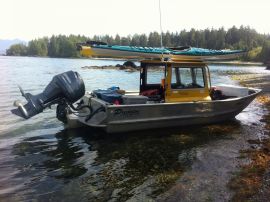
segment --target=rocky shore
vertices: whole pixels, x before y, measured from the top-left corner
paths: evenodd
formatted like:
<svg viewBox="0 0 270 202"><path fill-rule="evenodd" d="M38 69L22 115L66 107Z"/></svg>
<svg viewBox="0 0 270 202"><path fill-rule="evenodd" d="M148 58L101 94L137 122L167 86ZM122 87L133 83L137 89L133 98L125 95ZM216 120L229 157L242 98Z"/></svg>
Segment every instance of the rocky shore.
<svg viewBox="0 0 270 202"><path fill-rule="evenodd" d="M270 195L270 78L268 74L241 74L243 75L232 76L233 80L237 80L244 86L260 88L263 90L260 96L258 96L257 101L261 103L267 112L260 121L264 123L264 139L250 140L249 142L251 146L250 149L240 151L241 155L245 158L249 159L249 163L241 165L241 169L230 181L228 185L234 192L234 196L232 197L232 201L269 201Z"/></svg>
<svg viewBox="0 0 270 202"><path fill-rule="evenodd" d="M197 150L197 154L196 159L189 170L185 171L172 187L167 191L158 197L157 201L243 201L269 201L270 195L270 102L270 81L269 74L243 74L235 75L231 75L232 79L236 80L242 85L250 87L259 88L263 90L262 94L253 103L248 112L242 114L247 121L238 126L233 123L229 124L227 123L209 126L209 135L214 134L224 135L225 139L219 138L215 141L207 143L207 147L203 147Z"/></svg>

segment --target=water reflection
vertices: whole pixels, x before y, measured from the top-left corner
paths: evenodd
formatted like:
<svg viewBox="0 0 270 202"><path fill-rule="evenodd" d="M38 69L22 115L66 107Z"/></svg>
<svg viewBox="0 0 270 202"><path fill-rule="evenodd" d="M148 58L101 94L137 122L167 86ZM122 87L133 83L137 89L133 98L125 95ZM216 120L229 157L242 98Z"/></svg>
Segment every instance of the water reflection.
<svg viewBox="0 0 270 202"><path fill-rule="evenodd" d="M197 155L197 149L212 141L220 140L226 138L232 138L231 133L237 133L241 125L236 121L228 123L208 126L200 126L185 129L173 128L161 130L155 130L125 134L119 134L109 135L98 131L86 129L74 130L64 130L54 135L50 134L26 138L13 146L12 153L16 158L12 163L13 168L16 168L17 172L13 178L23 183L23 187L17 195L16 200L35 198L39 200L60 200L64 195L66 200L72 201L79 198L83 201L95 200L100 201L114 200L119 201L124 201L128 199L140 200L141 199L148 200L153 198L164 191L181 176L182 173L191 166ZM11 197L8 193L5 197Z"/></svg>
<svg viewBox="0 0 270 202"><path fill-rule="evenodd" d="M24 158L24 166L26 164L35 169L45 169L49 176L52 176L59 179L70 179L84 174L87 170L84 166L77 162L78 159L84 155L80 139L68 136L65 130L55 135L56 141L49 136L38 136L27 138L17 144L13 148L13 154L17 156L17 162L20 158Z"/></svg>

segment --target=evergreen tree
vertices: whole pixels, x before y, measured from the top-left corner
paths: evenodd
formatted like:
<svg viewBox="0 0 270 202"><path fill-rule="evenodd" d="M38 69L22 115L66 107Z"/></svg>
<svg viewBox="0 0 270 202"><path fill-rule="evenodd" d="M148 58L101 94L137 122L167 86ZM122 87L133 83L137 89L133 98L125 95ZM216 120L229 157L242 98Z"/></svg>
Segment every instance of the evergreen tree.
<svg viewBox="0 0 270 202"><path fill-rule="evenodd" d="M159 36L158 32L152 32L149 34L148 41L148 46L153 47L160 47L160 34Z"/></svg>
<svg viewBox="0 0 270 202"><path fill-rule="evenodd" d="M143 34L139 36L139 45L144 47L147 46L148 40L146 35L144 34Z"/></svg>
<svg viewBox="0 0 270 202"><path fill-rule="evenodd" d="M48 52L47 47L47 39L46 41L43 37L42 39L38 39L30 41L28 45L28 55L33 56L47 56Z"/></svg>
<svg viewBox="0 0 270 202"><path fill-rule="evenodd" d="M121 44L120 42L121 45L126 46L130 45L131 40L130 37L130 36L126 37L121 37Z"/></svg>
<svg viewBox="0 0 270 202"><path fill-rule="evenodd" d="M113 46L115 43L116 45L120 45L121 43L121 39L119 35L117 34L115 37Z"/></svg>
<svg viewBox="0 0 270 202"><path fill-rule="evenodd" d="M48 45L48 56L52 57L56 57L59 56L59 44L57 39L58 38L53 35L50 39Z"/></svg>
<svg viewBox="0 0 270 202"><path fill-rule="evenodd" d="M261 61L263 61L265 63L270 64L270 40L267 40L263 45L262 50L259 57L260 57Z"/></svg>
<svg viewBox="0 0 270 202"><path fill-rule="evenodd" d="M138 34L134 34L132 37L130 44L132 46L139 46L140 44L140 36Z"/></svg>
<svg viewBox="0 0 270 202"><path fill-rule="evenodd" d="M171 43L172 39L171 35L167 30L166 34L163 34L163 46L168 47L169 47L173 46L172 41Z"/></svg>

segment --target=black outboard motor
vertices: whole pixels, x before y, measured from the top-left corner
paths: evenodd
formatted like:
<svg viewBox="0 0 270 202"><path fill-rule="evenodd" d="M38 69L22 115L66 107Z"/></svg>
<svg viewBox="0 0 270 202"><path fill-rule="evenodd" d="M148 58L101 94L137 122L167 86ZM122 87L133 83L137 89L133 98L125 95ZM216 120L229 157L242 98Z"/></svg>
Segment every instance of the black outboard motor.
<svg viewBox="0 0 270 202"><path fill-rule="evenodd" d="M26 119L30 118L43 111L46 107L50 107L51 105L65 102L66 103L71 105L79 99L85 94L85 86L83 80L77 72L69 71L64 73L54 76L51 82L47 86L43 92L37 95L33 95L29 93L24 93L22 89L20 88L21 93L26 99L28 101L27 104L23 105L19 102L13 103L19 108L11 110L11 112L16 115Z"/></svg>

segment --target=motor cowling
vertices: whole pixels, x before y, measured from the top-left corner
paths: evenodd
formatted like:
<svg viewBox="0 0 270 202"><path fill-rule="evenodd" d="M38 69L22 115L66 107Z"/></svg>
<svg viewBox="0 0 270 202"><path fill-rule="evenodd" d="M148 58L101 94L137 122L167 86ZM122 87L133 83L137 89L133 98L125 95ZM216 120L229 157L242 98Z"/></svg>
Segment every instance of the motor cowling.
<svg viewBox="0 0 270 202"><path fill-rule="evenodd" d="M22 89L20 88L22 94L28 102L24 105L16 101L15 104L18 108L11 110L12 113L23 118L27 119L32 117L42 112L45 108L49 107L54 104L57 104L65 102L71 104L75 102L81 98L85 93L85 87L84 83L82 79L78 73L73 71L70 71L54 76L52 80L46 87L42 93L35 95L28 93L24 93Z"/></svg>

